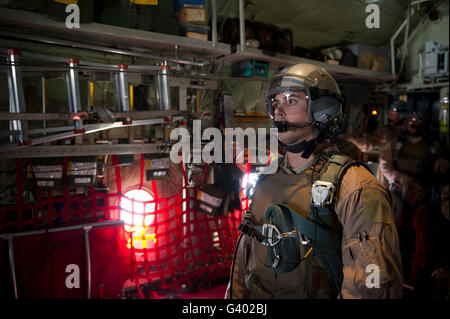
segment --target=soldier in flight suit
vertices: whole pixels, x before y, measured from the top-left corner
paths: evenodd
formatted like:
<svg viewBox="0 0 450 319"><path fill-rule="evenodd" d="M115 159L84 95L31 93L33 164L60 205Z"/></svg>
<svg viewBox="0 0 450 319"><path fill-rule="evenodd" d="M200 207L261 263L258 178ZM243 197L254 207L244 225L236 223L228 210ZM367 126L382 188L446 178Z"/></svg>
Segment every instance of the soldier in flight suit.
<svg viewBox="0 0 450 319"><path fill-rule="evenodd" d="M434 173L441 174L445 174L448 170L448 161L439 156L440 150L440 144L436 141L430 141L425 138L423 118L419 114L415 114L408 117L407 122L407 132L403 135L393 140L383 152L380 157L380 165L382 172L394 189L399 190L393 193L393 200L399 203L394 206L402 208L397 214L404 218L411 216L415 234L415 251L410 262L411 264L411 271L408 278L412 284L415 282L419 274L420 269L425 266L426 252L426 245L427 231L429 224L430 199L431 195L430 191L433 181Z"/></svg>
<svg viewBox="0 0 450 319"><path fill-rule="evenodd" d="M320 261L308 246L299 246L302 259L292 271L277 274L272 270L273 265L268 259L267 248L250 235L242 234L237 245L229 283L225 298L402 298L402 270L398 237L391 209L391 199L388 191L368 170L360 166L351 166L344 174L333 205L333 214L336 222L334 228L340 235L340 244L343 278L342 287L337 295L333 292L328 275ZM329 73L322 68L309 64L302 63L286 68L271 80L266 98L270 118L273 126L278 128L279 141L286 151L276 173L265 175L256 185L250 209L251 213L250 222L257 226L263 225L265 212L268 206L274 203L283 203L300 215L309 216L313 178L322 166L327 163L330 152L339 150L328 141L333 135L337 135L342 118L342 99L338 86ZM368 265L376 265L379 269L379 281L374 288L367 285ZM361 234L365 234L362 240Z"/></svg>
<svg viewBox="0 0 450 319"><path fill-rule="evenodd" d="M405 130L403 126L404 119L403 114L405 110L405 106L401 104L393 104L388 111L388 125L383 125L375 129L372 133L367 136L357 137L346 135L343 136L359 148L358 149L362 152L369 152L375 147L380 145L383 150L387 144L402 134ZM384 185L389 186L388 182L382 174L380 166L379 164L376 176Z"/></svg>

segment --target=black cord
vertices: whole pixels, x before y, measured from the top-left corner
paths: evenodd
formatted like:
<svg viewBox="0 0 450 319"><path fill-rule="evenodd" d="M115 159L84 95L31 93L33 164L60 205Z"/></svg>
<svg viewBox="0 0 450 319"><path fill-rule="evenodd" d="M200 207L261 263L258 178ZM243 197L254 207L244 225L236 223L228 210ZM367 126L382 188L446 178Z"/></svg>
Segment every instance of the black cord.
<svg viewBox="0 0 450 319"><path fill-rule="evenodd" d="M313 204L312 207L312 208L314 227L314 234L313 245L316 251L317 251L316 241L317 237L317 220L318 218L316 208ZM319 154L314 164L311 179L311 188L312 188L314 177L316 171L317 165L320 160L322 156L325 144L326 143L323 143Z"/></svg>
<svg viewBox="0 0 450 319"><path fill-rule="evenodd" d="M234 299L232 298L233 286L233 281L234 269L236 257L239 246L239 244L244 234L241 233L237 241L237 242L233 258L233 260L231 268L230 285L230 299Z"/></svg>

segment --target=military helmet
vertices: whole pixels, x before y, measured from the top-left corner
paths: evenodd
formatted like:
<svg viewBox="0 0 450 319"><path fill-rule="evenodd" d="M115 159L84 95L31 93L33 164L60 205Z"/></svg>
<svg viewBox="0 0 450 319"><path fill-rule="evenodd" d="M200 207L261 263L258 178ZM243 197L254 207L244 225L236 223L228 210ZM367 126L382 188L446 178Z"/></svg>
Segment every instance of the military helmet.
<svg viewBox="0 0 450 319"><path fill-rule="evenodd" d="M407 126L413 128L418 129L422 128L424 124L424 120L423 116L417 113L414 113L407 117Z"/></svg>
<svg viewBox="0 0 450 319"><path fill-rule="evenodd" d="M395 99L389 106L388 111L388 118L390 117L395 118L400 121L404 120L407 117L408 111L407 103L399 99Z"/></svg>
<svg viewBox="0 0 450 319"><path fill-rule="evenodd" d="M308 114L310 122L317 122L325 124L331 124L331 121L338 122L342 121L342 104L343 100L338 85L332 76L324 68L314 65L305 63L301 63L285 68L270 81L266 96L266 104L272 124L275 128L274 117L274 113L275 109L272 103L276 94L288 91L305 91L308 101Z"/></svg>

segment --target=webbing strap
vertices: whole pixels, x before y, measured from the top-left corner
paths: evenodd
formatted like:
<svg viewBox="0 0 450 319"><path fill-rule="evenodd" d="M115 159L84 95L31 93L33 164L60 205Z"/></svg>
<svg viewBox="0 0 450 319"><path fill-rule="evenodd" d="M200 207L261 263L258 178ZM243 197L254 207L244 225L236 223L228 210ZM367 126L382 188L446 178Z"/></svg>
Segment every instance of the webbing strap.
<svg viewBox="0 0 450 319"><path fill-rule="evenodd" d="M303 234L310 239L314 239L316 236L316 241L315 245L316 249L315 253L321 255L332 254L336 252L340 247L338 239L338 235L335 231L322 226L323 225L317 224L317 230L316 227L316 223L300 215L284 204L279 203L270 206L269 208L283 210L288 210L292 217L295 225L298 230Z"/></svg>
<svg viewBox="0 0 450 319"><path fill-rule="evenodd" d="M157 205L159 197L158 191L155 180L152 180L152 189L154 194L154 198L156 207L155 206L156 210L158 210L158 205Z"/></svg>
<svg viewBox="0 0 450 319"><path fill-rule="evenodd" d="M313 243L315 248L315 254L321 261L324 268L328 275L334 291L336 295L339 295L343 280L342 263L338 252L340 248L339 236L335 231L324 227L309 220L298 214L287 206L282 204L271 205L278 209L283 209L289 211L293 219L295 225L299 231L310 239L316 239L316 243Z"/></svg>
<svg viewBox="0 0 450 319"><path fill-rule="evenodd" d="M333 230L329 228L328 233L317 233L317 237L318 239L325 234L331 234L333 243L331 251L324 252L320 244L316 252L318 257L321 261L323 266L327 273L333 289L337 296L339 296L343 280L343 266L339 252L340 248L339 239L339 235ZM335 187L334 192L335 196L333 201L338 197L341 180L348 168L356 165L360 166L361 165L370 171L363 163L354 160L345 155L337 154L331 154L326 164L320 169L317 179L318 180L332 183ZM327 206L317 209L311 205L311 209L316 211L321 216L313 216L331 227L332 227L333 211L333 203L327 204ZM323 228L316 219L316 221L318 230Z"/></svg>
<svg viewBox="0 0 450 319"><path fill-rule="evenodd" d="M202 183L207 183L208 173L208 165L206 162L205 165L202 181L204 182Z"/></svg>
<svg viewBox="0 0 450 319"><path fill-rule="evenodd" d="M184 164L182 160L180 163L181 168L184 181L184 185L187 185L188 183L186 173L184 168Z"/></svg>
<svg viewBox="0 0 450 319"><path fill-rule="evenodd" d="M64 218L66 223L68 222L70 218L69 207L70 199L70 195L69 190L67 186L67 170L69 161L69 157L64 157L63 162L63 166L62 170L63 176L63 180L64 200Z"/></svg>
<svg viewBox="0 0 450 319"><path fill-rule="evenodd" d="M331 286L337 297L340 295L341 287L342 287L343 279L342 262L337 254L333 254L329 255L317 255L322 264L330 280Z"/></svg>
<svg viewBox="0 0 450 319"><path fill-rule="evenodd" d="M336 154L331 156L331 157L321 170L319 171L319 175L318 179L320 180L327 181L332 183L336 186L339 186L340 181L347 168L352 165L357 165L358 162L348 157L343 155Z"/></svg>
<svg viewBox="0 0 450 319"><path fill-rule="evenodd" d="M250 203L250 199L248 198L246 198L245 194L246 188L243 188L242 191L244 194L244 195L241 201L241 209L244 211L248 211L249 209ZM251 165L250 160L248 160L247 167L247 174L248 178L250 178L251 170Z"/></svg>
<svg viewBox="0 0 450 319"><path fill-rule="evenodd" d="M145 154L141 154L140 165L140 179L139 188L140 190L143 186L143 179L145 171Z"/></svg>
<svg viewBox="0 0 450 319"><path fill-rule="evenodd" d="M17 215L17 227L19 231L22 229L23 221L23 177L22 162L21 158L16 160L17 180L17 202L18 206Z"/></svg>
<svg viewBox="0 0 450 319"><path fill-rule="evenodd" d="M38 203L39 209L41 212L42 216L45 216L44 206L43 203L39 186L38 185L31 157L29 160L29 164L31 168L32 178L35 191L35 195ZM48 227L52 227L53 225L53 218L48 218Z"/></svg>
<svg viewBox="0 0 450 319"><path fill-rule="evenodd" d="M117 192L120 197L122 195L121 184L120 166L118 166L119 162L118 159L118 155L112 155L112 163L115 168L116 181L117 191Z"/></svg>
<svg viewBox="0 0 450 319"><path fill-rule="evenodd" d="M326 164L320 169L318 176L316 180L324 181L332 183L335 187L335 198L337 198L339 191L341 180L348 168L352 166L362 166L366 168L370 173L370 170L364 163L354 160L347 156L339 154L333 154L328 160Z"/></svg>

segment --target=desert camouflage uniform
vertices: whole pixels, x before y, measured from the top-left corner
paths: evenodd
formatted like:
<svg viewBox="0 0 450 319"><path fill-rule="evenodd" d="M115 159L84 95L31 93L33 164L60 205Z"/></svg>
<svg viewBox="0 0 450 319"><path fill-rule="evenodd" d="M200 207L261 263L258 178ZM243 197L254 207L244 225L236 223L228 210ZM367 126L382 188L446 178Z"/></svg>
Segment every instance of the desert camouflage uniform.
<svg viewBox="0 0 450 319"><path fill-rule="evenodd" d="M433 142L430 148L430 142L423 138L419 142L415 143L410 142L408 137L403 140L402 150L396 159L397 145L399 142L399 138L395 139L385 148L380 157L380 166L384 175L391 184L395 184L403 176L407 175L406 182L402 183L402 188L397 192L393 192L394 205L399 219L398 226L401 229L404 223L402 220L407 213L411 216L413 225L415 230L415 251L411 261L411 273L409 279L414 280L418 277L420 269L425 266L426 256L426 243L428 235L427 231L430 217L429 212L430 209L429 204L430 200L434 161L439 151L439 143ZM426 161L429 161L428 165L422 164ZM435 153L430 152L431 148Z"/></svg>
<svg viewBox="0 0 450 319"><path fill-rule="evenodd" d="M402 270L398 237L391 210L390 194L383 185L364 168L353 166L344 174L335 206L336 228L342 235L342 258L344 279L341 293L343 298L402 298ZM311 253L291 272L276 275L267 260L266 247L244 234L238 248L235 262L232 286L232 298L330 298L334 295L327 275L318 258ZM306 217L310 214L312 175L314 169L315 175L325 162L323 155L315 166L313 161L302 171L296 172L286 167L285 161L280 162L280 168L276 174L264 176L256 187L252 202L252 213L251 222L258 226L262 226L266 208L273 203L284 203L298 213ZM379 288L368 288L365 281L370 273L366 273L366 267L371 264L376 264L380 270L380 279ZM368 235L370 249L364 240L362 250L356 235L365 231ZM300 245L300 253L303 257L310 247ZM230 298L230 281L225 298Z"/></svg>
<svg viewBox="0 0 450 319"><path fill-rule="evenodd" d="M395 139L402 134L405 130L402 128L394 128L388 125L384 125L375 129L370 135L361 137L349 137L348 140L354 144L362 152L367 152L371 151L374 147L379 146L381 147L381 151L383 151L391 141ZM381 181L384 185L389 186L389 183L385 176L384 177L379 164L376 175L377 179Z"/></svg>

